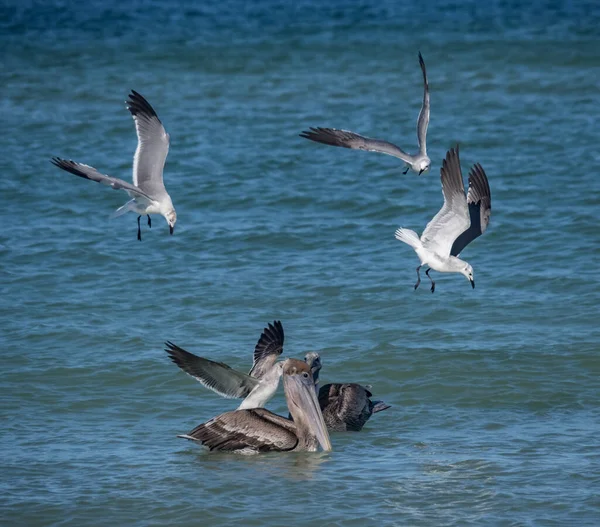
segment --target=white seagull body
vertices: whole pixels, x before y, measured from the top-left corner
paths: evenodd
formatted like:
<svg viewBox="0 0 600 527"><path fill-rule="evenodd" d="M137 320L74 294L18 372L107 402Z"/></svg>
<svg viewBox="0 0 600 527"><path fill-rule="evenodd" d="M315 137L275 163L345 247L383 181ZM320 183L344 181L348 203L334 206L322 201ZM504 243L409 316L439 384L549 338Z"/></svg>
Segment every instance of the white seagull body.
<svg viewBox="0 0 600 527"><path fill-rule="evenodd" d="M284 334L282 325L279 320L265 327L256 345L254 353L254 362L252 368L248 374L235 370L223 363L210 360L190 353L171 342L166 342L166 351L175 364L206 387L226 398L245 398L237 409L263 408L276 392L282 375L283 362L276 362L283 350Z"/></svg>
<svg viewBox="0 0 600 527"><path fill-rule="evenodd" d="M429 274L431 269L441 272L462 273L475 288L472 266L457 257L466 245L485 232L490 220L491 212L491 194L487 177L481 165L476 164L470 169L468 193L465 197L464 185L460 165L458 147L449 150L441 168L441 179L444 203L441 209L427 225L420 238L414 231L402 228L396 230L395 237L414 248L421 262L417 269L418 278L415 289L420 285L420 269L423 264L428 266L426 273L432 282L431 291L435 291L435 283Z"/></svg>
<svg viewBox="0 0 600 527"><path fill-rule="evenodd" d="M170 229L170 234L173 234L177 216L170 196L166 190L163 181L163 170L169 147L169 137L152 106L136 91L132 90L127 102L127 106L133 117L138 138L138 143L133 162L133 184L102 174L91 166L56 157L52 158L52 163L64 170L80 177L101 183L116 189L125 191L133 199L115 211L113 217L119 216L130 211L138 213L138 240L141 240L141 233L140 222L141 215L148 215L148 225L151 226L150 214L159 214L165 217Z"/></svg>
<svg viewBox="0 0 600 527"><path fill-rule="evenodd" d="M424 81L424 92L422 105L417 122L417 137L420 151L412 156L394 144L383 140L369 138L350 131L331 128L311 127L310 131L303 131L300 136L307 139L325 144L353 149L377 152L397 157L406 163L407 167L404 174L410 169L420 175L429 169L431 162L426 151L426 138L430 115L430 103L429 90L425 64L420 52L419 61Z"/></svg>

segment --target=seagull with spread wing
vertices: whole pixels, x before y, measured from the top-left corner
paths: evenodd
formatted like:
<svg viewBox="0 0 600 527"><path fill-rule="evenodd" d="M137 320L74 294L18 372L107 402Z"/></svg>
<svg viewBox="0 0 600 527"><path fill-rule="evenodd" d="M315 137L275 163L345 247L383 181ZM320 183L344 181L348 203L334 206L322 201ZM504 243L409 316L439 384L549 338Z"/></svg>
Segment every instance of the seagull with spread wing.
<svg viewBox="0 0 600 527"><path fill-rule="evenodd" d="M397 157L406 163L407 167L403 173L406 174L410 168L419 175L430 169L431 162L426 151L426 138L430 115L430 99L427 75L424 61L419 51L419 61L424 81L424 90L422 106L417 121L417 137L420 151L412 156L394 144L383 140L369 138L350 131L331 128L311 127L310 131L303 131L300 136L307 139L325 144L353 149L377 152Z"/></svg>
<svg viewBox="0 0 600 527"><path fill-rule="evenodd" d="M275 321L264 329L255 347L253 366L248 374L233 369L223 363L210 360L188 352L171 342L167 341L165 350L177 366L201 383L205 387L226 398L245 398L238 409L261 408L273 397L278 387L282 372L283 362L276 362L283 350L284 333L281 321Z"/></svg>
<svg viewBox="0 0 600 527"><path fill-rule="evenodd" d="M420 238L414 231L402 228L396 230L394 237L414 248L420 260L420 265L416 268L418 279L414 287L418 287L420 283L420 269L423 264L428 266L426 273L431 281L431 293L435 291L435 283L429 274L431 269L441 272L462 273L469 281L474 289L475 284L471 265L457 257L467 245L486 231L491 217L491 193L486 174L479 163L475 164L469 172L469 187L466 197L460 164L458 146L448 151L441 169L441 179L444 203L441 209L427 225Z"/></svg>
<svg viewBox="0 0 600 527"><path fill-rule="evenodd" d="M133 184L101 173L91 166L73 161L55 157L50 161L58 167L77 176L100 183L118 190L124 190L132 199L113 213L113 218L131 211L138 214L137 222L138 226L137 237L141 242L141 233L140 220L142 215L148 215L148 226L151 227L150 214L160 214L165 217L172 235L177 218L175 209L170 196L166 190L163 181L163 170L169 147L169 137L155 111L145 98L133 90L126 102L128 108L134 119L138 141L133 163Z"/></svg>

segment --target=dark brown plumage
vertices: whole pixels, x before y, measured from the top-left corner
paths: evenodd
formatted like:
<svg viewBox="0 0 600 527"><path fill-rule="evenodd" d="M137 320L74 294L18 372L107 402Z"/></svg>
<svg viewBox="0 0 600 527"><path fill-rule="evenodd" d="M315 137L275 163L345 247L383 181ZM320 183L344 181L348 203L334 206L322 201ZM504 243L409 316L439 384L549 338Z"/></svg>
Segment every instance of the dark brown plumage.
<svg viewBox="0 0 600 527"><path fill-rule="evenodd" d="M372 394L367 388L355 383L335 383L325 385L320 388L318 398L325 422L329 431L360 431L373 413L384 410L391 407L381 401L371 401Z"/></svg>

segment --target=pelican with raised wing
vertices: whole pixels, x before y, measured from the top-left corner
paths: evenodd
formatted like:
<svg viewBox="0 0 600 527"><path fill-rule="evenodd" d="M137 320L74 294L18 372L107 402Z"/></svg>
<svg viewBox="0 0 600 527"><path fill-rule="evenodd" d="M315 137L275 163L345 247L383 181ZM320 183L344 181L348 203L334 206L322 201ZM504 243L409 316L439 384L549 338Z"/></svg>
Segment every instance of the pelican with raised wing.
<svg viewBox="0 0 600 527"><path fill-rule="evenodd" d="M238 410L224 413L198 426L188 433L178 437L200 442L211 450L227 451L245 454L253 454L272 451L317 451L319 444L325 452L332 449L328 432L315 392L315 388L309 365L297 359L287 359L283 364L283 382L288 408L293 418L293 421L262 408Z"/></svg>
<svg viewBox="0 0 600 527"><path fill-rule="evenodd" d="M319 354L315 352L308 352L304 358L311 370L320 407L326 424L329 431L360 431L373 414L392 407L382 401L371 401L370 385L366 387L355 383L330 383L319 388L318 383L319 373L321 369L321 363Z"/></svg>
<svg viewBox="0 0 600 527"><path fill-rule="evenodd" d="M432 269L440 272L461 273L469 280L474 289L475 285L472 266L457 257L466 245L485 232L489 224L491 213L491 192L486 174L479 163L475 164L469 172L469 187L466 197L460 163L458 146L448 151L441 169L441 179L444 203L441 209L427 225L420 238L414 231L402 228L396 230L394 237L414 248L420 260L420 264L416 269L418 279L414 287L416 290L420 283L420 268L424 265L428 266L426 273L431 281L431 293L435 291L435 283L429 274Z"/></svg>
<svg viewBox="0 0 600 527"><path fill-rule="evenodd" d="M172 235L177 217L170 195L166 191L163 181L163 170L169 147L169 136L153 108L143 96L133 90L126 102L135 123L138 143L133 162L133 184L101 173L91 166L55 157L50 161L58 167L77 176L104 184L118 190L124 190L132 199L113 213L113 218L131 211L138 214L137 222L138 226L137 237L141 242L141 233L140 220L142 215L147 215L149 228L151 225L150 214L160 214L165 217Z"/></svg>
<svg viewBox="0 0 600 527"><path fill-rule="evenodd" d="M430 115L430 102L429 89L425 64L419 51L419 61L423 76L424 84L424 90L422 106L417 121L417 137L420 151L412 156L394 144L383 140L369 138L350 131L332 128L313 127L308 131L303 131L300 136L307 139L329 145L352 149L377 152L393 156L402 160L407 166L403 173L406 174L410 168L419 175L430 169L431 162L426 150L426 138Z"/></svg>
<svg viewBox="0 0 600 527"><path fill-rule="evenodd" d="M280 378L282 374L283 362L276 362L283 350L284 334L281 322L276 320L264 329L255 347L253 366L248 374L232 369L225 364L200 357L189 352L167 340L165 349L175 364L206 387L226 398L245 398L237 410L252 408L262 408L274 395L278 387Z"/></svg>

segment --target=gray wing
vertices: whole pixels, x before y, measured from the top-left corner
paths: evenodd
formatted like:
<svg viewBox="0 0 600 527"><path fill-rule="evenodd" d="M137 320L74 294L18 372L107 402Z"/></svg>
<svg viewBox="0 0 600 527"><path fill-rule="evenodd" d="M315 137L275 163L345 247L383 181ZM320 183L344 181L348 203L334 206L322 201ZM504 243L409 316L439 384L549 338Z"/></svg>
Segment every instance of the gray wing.
<svg viewBox="0 0 600 527"><path fill-rule="evenodd" d="M424 61L420 52L419 53L419 61L423 75L424 83L424 91L422 107L419 114L417 124L417 135L420 151L421 154L426 155L426 138L430 115L430 100L428 83L425 65Z"/></svg>
<svg viewBox="0 0 600 527"><path fill-rule="evenodd" d="M265 409L240 410L224 413L198 426L187 434L179 436L188 439L200 442L212 450L232 451L250 449L260 452L293 450L297 446L298 442L294 423Z"/></svg>
<svg viewBox="0 0 600 527"><path fill-rule="evenodd" d="M160 197L166 193L163 181L163 171L165 162L169 149L169 137L155 111L146 99L133 89L126 102L128 108L134 119L138 141L133 164L133 183L152 196Z"/></svg>
<svg viewBox="0 0 600 527"><path fill-rule="evenodd" d="M249 373L253 377L260 379L264 374L272 368L277 359L281 354L283 350L284 338L284 332L281 322L276 320L273 324L269 324L263 331L255 347L253 359L253 365Z"/></svg>
<svg viewBox="0 0 600 527"><path fill-rule="evenodd" d="M389 142L365 137L350 131L331 128L311 127L309 131L303 131L299 136L307 139L325 144L353 149L378 152L399 158L407 163L411 163L415 158L408 154L395 145Z"/></svg>
<svg viewBox="0 0 600 527"><path fill-rule="evenodd" d="M70 173L89 180L97 182L117 190L123 190L129 194L133 198L142 198L152 202L154 200L141 189L123 180L102 174L93 167L70 160L62 159L54 156L51 161L54 165Z"/></svg>
<svg viewBox="0 0 600 527"><path fill-rule="evenodd" d="M470 225L469 215L460 165L458 145L455 149L449 149L441 169L441 179L444 203L441 209L427 225L421 236L421 242L442 257L448 256L454 242Z"/></svg>
<svg viewBox="0 0 600 527"><path fill-rule="evenodd" d="M489 224L491 216L491 193L487 177L481 165L477 163L471 169L469 175L469 189L467 195L467 201L469 210L470 222L469 228L462 233L456 240L453 245L451 251L451 255L458 256L467 245L485 232Z"/></svg>
<svg viewBox="0 0 600 527"><path fill-rule="evenodd" d="M244 398L248 396L254 387L258 385L258 380L243 373L234 370L224 363L212 361L195 355L190 353L171 342L167 340L165 350L173 361L176 364L185 372L192 376L203 385L222 396L228 398Z"/></svg>

